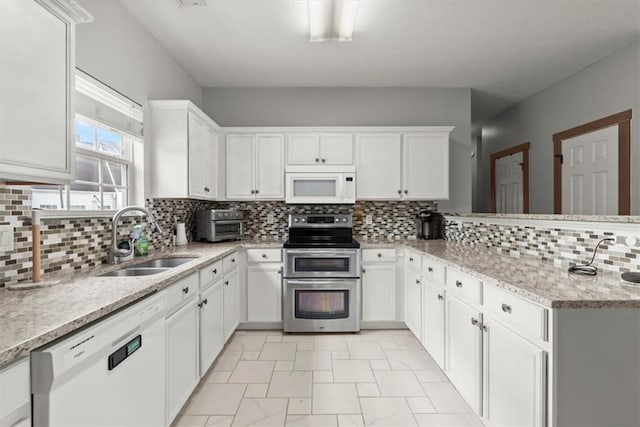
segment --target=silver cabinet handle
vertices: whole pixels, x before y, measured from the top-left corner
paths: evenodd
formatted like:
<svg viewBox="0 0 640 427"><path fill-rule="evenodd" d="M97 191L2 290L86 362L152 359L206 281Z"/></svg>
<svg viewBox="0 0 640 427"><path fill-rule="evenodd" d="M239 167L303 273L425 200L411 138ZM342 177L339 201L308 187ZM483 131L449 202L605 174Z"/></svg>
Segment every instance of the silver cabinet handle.
<svg viewBox="0 0 640 427"><path fill-rule="evenodd" d="M203 301L204 305L208 304L208 300L206 297Z"/></svg>
<svg viewBox="0 0 640 427"><path fill-rule="evenodd" d="M362 268L361 271L363 274L366 273L366 269Z"/></svg>
<svg viewBox="0 0 640 427"><path fill-rule="evenodd" d="M461 288L462 288L463 285L461 281L457 280L455 284L456 284L456 287Z"/></svg>
<svg viewBox="0 0 640 427"><path fill-rule="evenodd" d="M505 303L503 303L501 307L503 312L508 313L512 313L512 307L509 305Z"/></svg>
<svg viewBox="0 0 640 427"><path fill-rule="evenodd" d="M317 158L316 157L315 162L319 162L320 160L321 159Z"/></svg>
<svg viewBox="0 0 640 427"><path fill-rule="evenodd" d="M255 193L256 194L260 193L259 192L256 188Z"/></svg>
<svg viewBox="0 0 640 427"><path fill-rule="evenodd" d="M419 279L416 279L416 284L420 284L421 283Z"/></svg>
<svg viewBox="0 0 640 427"><path fill-rule="evenodd" d="M255 190L251 190L251 194L255 194Z"/></svg>
<svg viewBox="0 0 640 427"><path fill-rule="evenodd" d="M408 194L408 190L404 190L404 193L407 194Z"/></svg>
<svg viewBox="0 0 640 427"><path fill-rule="evenodd" d="M278 271L278 274L281 275L282 275L283 270L282 266Z"/></svg>
<svg viewBox="0 0 640 427"><path fill-rule="evenodd" d="M471 323L473 326L477 326L479 325L479 321L477 319L473 318L471 318Z"/></svg>
<svg viewBox="0 0 640 427"><path fill-rule="evenodd" d="M235 258L232 258L231 261L233 263L237 262L236 261Z"/></svg>
<svg viewBox="0 0 640 427"><path fill-rule="evenodd" d="M266 254L262 254L262 258L265 259L269 258L268 257Z"/></svg>
<svg viewBox="0 0 640 427"><path fill-rule="evenodd" d="M226 287L227 286L229 285L229 281L225 281L224 283Z"/></svg>
<svg viewBox="0 0 640 427"><path fill-rule="evenodd" d="M411 256L409 259L410 262L413 262L414 260Z"/></svg>
<svg viewBox="0 0 640 427"><path fill-rule="evenodd" d="M217 274L217 269L213 269L212 272L214 275Z"/></svg>
<svg viewBox="0 0 640 427"><path fill-rule="evenodd" d="M398 194L402 194L402 191L400 190L398 190Z"/></svg>
<svg viewBox="0 0 640 427"><path fill-rule="evenodd" d="M204 187L204 191L206 192L210 192L210 189L208 187Z"/></svg>
<svg viewBox="0 0 640 427"><path fill-rule="evenodd" d="M184 294L188 294L189 290L189 288L190 287L186 286L182 288L182 291Z"/></svg>
<svg viewBox="0 0 640 427"><path fill-rule="evenodd" d="M437 299L442 301L444 298L442 294L438 294L437 297Z"/></svg>
<svg viewBox="0 0 640 427"><path fill-rule="evenodd" d="M199 303L198 302L197 306L202 309L204 304L204 301L203 301Z"/></svg>
<svg viewBox="0 0 640 427"><path fill-rule="evenodd" d="M322 161L322 163L325 163L326 161L327 160L323 158Z"/></svg>
<svg viewBox="0 0 640 427"><path fill-rule="evenodd" d="M383 256L381 255L383 254L379 253L377 254L378 258L381 258Z"/></svg>
<svg viewBox="0 0 640 427"><path fill-rule="evenodd" d="M431 273L433 272L433 268L432 267L428 267L428 272Z"/></svg>

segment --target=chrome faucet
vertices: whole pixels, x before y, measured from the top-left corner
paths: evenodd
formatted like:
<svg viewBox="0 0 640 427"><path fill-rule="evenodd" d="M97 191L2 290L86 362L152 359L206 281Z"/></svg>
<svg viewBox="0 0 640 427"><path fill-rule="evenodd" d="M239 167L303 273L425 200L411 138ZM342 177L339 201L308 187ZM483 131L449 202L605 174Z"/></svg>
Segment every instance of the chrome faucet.
<svg viewBox="0 0 640 427"><path fill-rule="evenodd" d="M124 213L132 211L138 211L143 213L148 219L156 230L161 233L163 232L157 221L151 212L151 211L144 207L138 206L128 206L117 211L112 218L112 240L108 256L108 264L118 264L121 258L129 256L133 250L133 238L130 242L129 249L119 249L117 246L117 225L120 218Z"/></svg>

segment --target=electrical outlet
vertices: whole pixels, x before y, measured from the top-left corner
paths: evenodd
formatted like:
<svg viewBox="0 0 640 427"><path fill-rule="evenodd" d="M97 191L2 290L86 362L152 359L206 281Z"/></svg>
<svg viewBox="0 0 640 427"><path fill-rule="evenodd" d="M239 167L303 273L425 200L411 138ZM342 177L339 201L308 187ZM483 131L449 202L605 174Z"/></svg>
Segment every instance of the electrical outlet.
<svg viewBox="0 0 640 427"><path fill-rule="evenodd" d="M617 236L616 237L616 244L625 245L628 247L636 247L640 246L640 236L627 236L619 235Z"/></svg>
<svg viewBox="0 0 640 427"><path fill-rule="evenodd" d="M0 226L0 252L9 252L14 250L14 244L13 227L9 225Z"/></svg>
<svg viewBox="0 0 640 427"><path fill-rule="evenodd" d="M274 214L272 213L268 213L267 216L267 223L270 224L274 223L275 221Z"/></svg>
<svg viewBox="0 0 640 427"><path fill-rule="evenodd" d="M367 214L365 218L365 221L366 225L371 225L373 223L373 219L372 214Z"/></svg>

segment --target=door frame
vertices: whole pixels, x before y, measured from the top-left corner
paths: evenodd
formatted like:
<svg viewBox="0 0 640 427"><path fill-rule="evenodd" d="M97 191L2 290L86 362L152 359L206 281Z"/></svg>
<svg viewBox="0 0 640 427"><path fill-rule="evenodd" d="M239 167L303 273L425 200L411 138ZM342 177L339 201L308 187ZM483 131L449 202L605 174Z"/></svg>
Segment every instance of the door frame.
<svg viewBox="0 0 640 427"><path fill-rule="evenodd" d="M630 215L631 195L631 129L632 109L624 111L553 134L554 151L553 155L554 173L554 214L562 214L562 141L568 139L613 126L618 124L618 215Z"/></svg>
<svg viewBox="0 0 640 427"><path fill-rule="evenodd" d="M490 169L491 187L491 213L497 213L497 208L496 179L496 161L501 158L522 152L523 158L523 214L529 214L529 158L530 142L526 142L494 153L490 157L491 165Z"/></svg>

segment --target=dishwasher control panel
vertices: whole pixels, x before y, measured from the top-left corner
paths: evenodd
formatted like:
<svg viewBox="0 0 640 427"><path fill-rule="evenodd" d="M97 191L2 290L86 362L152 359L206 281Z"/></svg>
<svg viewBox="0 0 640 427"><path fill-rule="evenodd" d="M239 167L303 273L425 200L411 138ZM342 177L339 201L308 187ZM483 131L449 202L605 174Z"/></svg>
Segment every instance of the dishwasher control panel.
<svg viewBox="0 0 640 427"><path fill-rule="evenodd" d="M138 335L130 341L108 356L108 370L110 371L117 367L121 363L125 360L136 351L141 348L142 344L142 336Z"/></svg>

